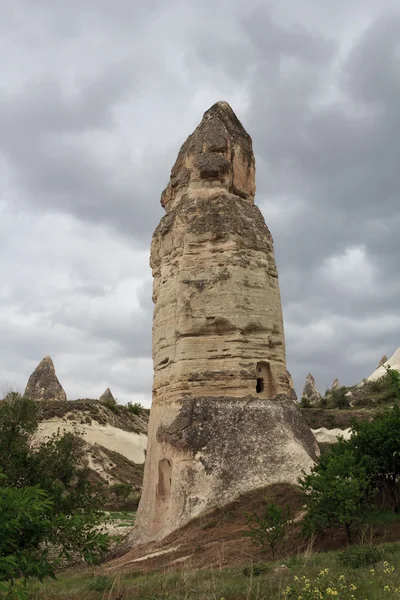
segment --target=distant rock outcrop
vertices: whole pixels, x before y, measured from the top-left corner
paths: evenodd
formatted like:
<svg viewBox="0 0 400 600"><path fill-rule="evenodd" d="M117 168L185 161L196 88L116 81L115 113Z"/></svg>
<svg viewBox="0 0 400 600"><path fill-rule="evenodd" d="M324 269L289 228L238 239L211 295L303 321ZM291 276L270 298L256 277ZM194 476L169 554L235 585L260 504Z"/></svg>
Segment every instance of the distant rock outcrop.
<svg viewBox="0 0 400 600"><path fill-rule="evenodd" d="M331 391L335 391L336 390L340 387L338 378L335 378L335 379L332 384L331 389Z"/></svg>
<svg viewBox="0 0 400 600"><path fill-rule="evenodd" d="M316 404L323 398L319 392L316 388L315 384L315 380L311 373L308 373L306 377L305 383L303 391L302 398L306 398L311 404Z"/></svg>
<svg viewBox="0 0 400 600"><path fill-rule="evenodd" d="M33 400L51 400L66 401L67 397L65 392L57 378L53 362L50 356L45 356L29 378L24 394L27 397Z"/></svg>
<svg viewBox="0 0 400 600"><path fill-rule="evenodd" d="M389 366L393 369L400 371L400 348L398 348L394 354L387 360L376 369L367 379L367 381L374 381L386 375L386 369L385 367Z"/></svg>
<svg viewBox="0 0 400 600"><path fill-rule="evenodd" d="M386 355L383 355L379 363L377 368L381 367L382 365L388 361L388 359Z"/></svg>
<svg viewBox="0 0 400 600"><path fill-rule="evenodd" d="M104 403L116 403L116 401L110 389L111 388L107 388L103 394L99 397L99 402Z"/></svg>

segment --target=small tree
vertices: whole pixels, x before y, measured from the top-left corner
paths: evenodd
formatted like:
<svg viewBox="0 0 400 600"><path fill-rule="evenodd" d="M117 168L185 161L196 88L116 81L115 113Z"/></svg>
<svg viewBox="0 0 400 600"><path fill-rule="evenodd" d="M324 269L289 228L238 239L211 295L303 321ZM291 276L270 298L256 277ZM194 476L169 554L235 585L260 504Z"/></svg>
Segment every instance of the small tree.
<svg viewBox="0 0 400 600"><path fill-rule="evenodd" d="M312 470L310 474L305 474L299 480L300 486L306 494L306 500L308 511L303 524L303 533L308 536L314 532L322 532L331 528L344 527L347 534L348 542L352 542L351 531L354 525L361 523L368 510L368 497L369 481L363 469L347 446L347 442L339 441L337 447L333 449L331 453L321 456L320 462Z"/></svg>
<svg viewBox="0 0 400 600"><path fill-rule="evenodd" d="M52 502L45 491L36 486L15 489L7 486L7 479L0 473L0 478L3 485L0 489L0 521L1 525L0 546L0 592L5 592L7 598L28 598L24 584L30 579L42 579L55 576L55 570L64 558L70 558L72 552L80 555L88 562L92 562L108 549L108 536L95 528L98 523L78 514L69 517L54 514Z"/></svg>
<svg viewBox="0 0 400 600"><path fill-rule="evenodd" d="M252 539L253 542L260 545L265 550L269 545L272 555L274 559L278 544L283 540L288 527L292 522L289 506L282 508L266 499L266 505L261 515L254 513L249 516L247 523L250 530L244 534Z"/></svg>

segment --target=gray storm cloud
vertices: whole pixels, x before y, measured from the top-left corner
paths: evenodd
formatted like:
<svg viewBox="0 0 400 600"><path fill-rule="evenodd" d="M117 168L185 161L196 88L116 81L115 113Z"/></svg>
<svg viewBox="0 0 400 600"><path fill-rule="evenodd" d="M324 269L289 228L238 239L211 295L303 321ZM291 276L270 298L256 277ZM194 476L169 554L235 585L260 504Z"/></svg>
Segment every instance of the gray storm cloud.
<svg viewBox="0 0 400 600"><path fill-rule="evenodd" d="M253 138L257 164L257 201L273 234L281 283L289 366L299 393L306 374L311 370L321 391L337 377L342 383L353 384L372 372L383 353L390 355L400 345L399 296L399 168L399 52L400 14L394 1L338 3L334 6L310 0L294 4L288 0L275 3L228 1L183 3L177 0L136 3L120 0L112 4L90 0L60 4L24 1L0 6L2 73L0 100L0 170L2 193L0 197L0 331L0 380L23 388L31 371L45 354L52 354L59 377L69 397L96 397L108 386L120 401L151 401L151 275L148 263L151 234L163 213L158 201L180 146L212 103L225 98L233 107Z"/></svg>

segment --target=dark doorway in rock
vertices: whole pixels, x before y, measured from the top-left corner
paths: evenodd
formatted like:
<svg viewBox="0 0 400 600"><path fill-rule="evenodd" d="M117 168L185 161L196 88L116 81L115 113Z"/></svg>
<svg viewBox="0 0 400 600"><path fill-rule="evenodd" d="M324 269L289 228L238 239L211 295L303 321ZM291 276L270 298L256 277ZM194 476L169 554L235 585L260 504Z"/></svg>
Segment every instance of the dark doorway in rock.
<svg viewBox="0 0 400 600"><path fill-rule="evenodd" d="M257 378L256 388L256 392L258 393L262 393L264 390L264 382L263 378Z"/></svg>
<svg viewBox="0 0 400 600"><path fill-rule="evenodd" d="M274 398L276 395L276 388L275 383L270 364L269 362L263 362L258 362L256 366L256 373L257 379L256 388L256 392L260 394L265 398Z"/></svg>

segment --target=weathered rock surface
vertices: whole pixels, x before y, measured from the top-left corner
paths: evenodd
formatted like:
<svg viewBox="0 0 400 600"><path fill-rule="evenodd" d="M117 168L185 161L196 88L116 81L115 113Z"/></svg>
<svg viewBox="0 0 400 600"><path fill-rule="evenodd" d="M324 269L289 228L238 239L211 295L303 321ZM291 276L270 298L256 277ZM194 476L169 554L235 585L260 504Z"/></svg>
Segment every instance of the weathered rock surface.
<svg viewBox="0 0 400 600"><path fill-rule="evenodd" d="M306 377L305 383L303 391L302 397L307 399L311 404L315 404L319 403L322 397L318 390L316 389L315 380L311 373L308 373Z"/></svg>
<svg viewBox="0 0 400 600"><path fill-rule="evenodd" d="M367 381L374 381L381 378L387 374L386 368L385 367L389 366L393 369L400 371L400 348L398 348L393 355L376 369L367 379Z"/></svg>
<svg viewBox="0 0 400 600"><path fill-rule="evenodd" d="M103 394L99 397L99 402L106 403L116 403L116 401L110 389L111 388L107 388Z"/></svg>
<svg viewBox="0 0 400 600"><path fill-rule="evenodd" d="M377 368L381 367L382 365L388 361L388 359L386 355L383 355L379 363Z"/></svg>
<svg viewBox="0 0 400 600"><path fill-rule="evenodd" d="M332 384L331 389L331 391L335 391L336 390L340 387L338 378L335 378L335 379Z"/></svg>
<svg viewBox="0 0 400 600"><path fill-rule="evenodd" d="M161 200L166 212L153 236L151 252L154 309L153 328L154 380L143 491L136 521L137 526L128 540L128 545L162 538L209 508L223 505L245 492L276 482L295 482L302 469L310 468L318 452L315 438L291 398L291 384L286 368L283 322L278 278L271 235L254 200L255 188L255 165L251 139L227 103L219 102L205 113L199 126L182 146Z"/></svg>
<svg viewBox="0 0 400 600"><path fill-rule="evenodd" d="M293 401L296 402L297 400L297 394L295 390L293 380L290 372L287 369L287 374L289 381L290 391L290 395Z"/></svg>
<svg viewBox="0 0 400 600"><path fill-rule="evenodd" d="M67 397L65 392L57 378L53 362L50 356L43 357L43 359L29 378L24 394L27 397L33 400L53 400L66 401Z"/></svg>

